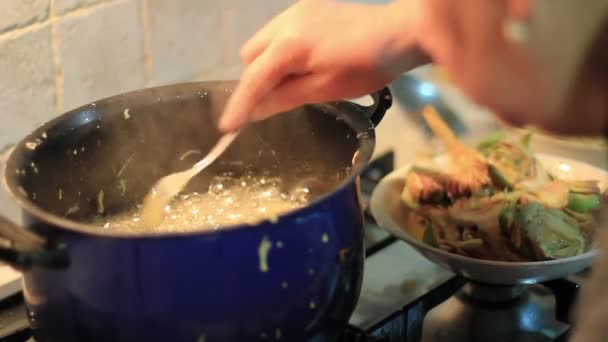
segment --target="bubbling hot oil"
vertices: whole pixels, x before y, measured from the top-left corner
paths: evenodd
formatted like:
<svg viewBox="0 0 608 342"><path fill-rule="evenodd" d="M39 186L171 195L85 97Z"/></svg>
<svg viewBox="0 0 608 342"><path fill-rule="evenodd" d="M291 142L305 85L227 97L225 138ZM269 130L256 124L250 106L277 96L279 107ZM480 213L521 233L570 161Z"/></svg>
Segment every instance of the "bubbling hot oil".
<svg viewBox="0 0 608 342"><path fill-rule="evenodd" d="M223 227L241 224L254 224L264 220L272 220L284 213L306 205L310 200L310 192L308 188L299 186L288 191L283 191L281 179L277 178L250 175L238 177L228 173L213 178L206 193L191 193L178 195L170 204L165 207L165 214L161 223L155 227L143 227L140 214L141 204L129 211L113 216L104 218L99 222L104 228L116 230L135 232L180 232L210 230L215 230Z"/></svg>

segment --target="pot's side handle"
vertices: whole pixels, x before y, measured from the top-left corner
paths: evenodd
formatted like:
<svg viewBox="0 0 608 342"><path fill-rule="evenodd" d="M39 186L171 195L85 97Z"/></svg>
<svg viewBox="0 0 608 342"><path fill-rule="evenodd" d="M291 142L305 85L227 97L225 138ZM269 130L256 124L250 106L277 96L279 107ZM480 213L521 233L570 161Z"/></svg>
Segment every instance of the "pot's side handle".
<svg viewBox="0 0 608 342"><path fill-rule="evenodd" d="M4 217L0 215L0 260L5 262L22 271L26 270L33 266L39 266L47 268L66 268L69 264L69 259L64 249L56 247L51 248L45 239L24 228L17 225Z"/></svg>
<svg viewBox="0 0 608 342"><path fill-rule="evenodd" d="M372 106L368 108L368 116L372 124L376 127L380 122L383 118L387 110L392 106L393 100L392 95L388 87L385 87L380 90L374 92L370 95L375 103Z"/></svg>

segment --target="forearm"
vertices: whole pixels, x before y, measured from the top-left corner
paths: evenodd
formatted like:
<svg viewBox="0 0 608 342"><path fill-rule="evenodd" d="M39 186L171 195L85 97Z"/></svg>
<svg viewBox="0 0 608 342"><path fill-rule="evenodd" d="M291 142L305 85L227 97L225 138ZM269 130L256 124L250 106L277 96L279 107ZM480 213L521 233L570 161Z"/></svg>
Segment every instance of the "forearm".
<svg viewBox="0 0 608 342"><path fill-rule="evenodd" d="M385 5L385 17L391 24L391 29L380 34L393 36L392 44L386 48L394 52L388 53L391 55L400 55L401 57L398 63L387 66L391 68L389 74L396 74L400 72L406 72L420 66L430 63L433 58L421 47L418 37L418 24L421 19L421 9L419 0L397 0Z"/></svg>
<svg viewBox="0 0 608 342"><path fill-rule="evenodd" d="M586 134L601 134L606 127L604 120L608 114L606 104L608 91L606 69L606 59L598 62L598 56L606 56L608 28L608 2L604 0L588 0L583 4L567 0L554 0L552 1L535 1L530 20L530 37L526 45L535 59L546 88L546 100L550 109L543 119L550 123L550 128L565 133Z"/></svg>
<svg viewBox="0 0 608 342"><path fill-rule="evenodd" d="M410 36L410 40L425 50L435 63L442 65L450 74L452 80L474 101L485 106L508 122L519 125L536 125L549 130L567 134L606 134L608 110L608 74L606 64L608 39L602 39L608 21L608 0L589 0L583 5L571 0L530 0L528 9L514 11L515 0L396 0L391 6L396 25ZM527 28L522 36L516 37L510 35L509 24L515 22L521 23ZM431 59L410 58L407 68Z"/></svg>

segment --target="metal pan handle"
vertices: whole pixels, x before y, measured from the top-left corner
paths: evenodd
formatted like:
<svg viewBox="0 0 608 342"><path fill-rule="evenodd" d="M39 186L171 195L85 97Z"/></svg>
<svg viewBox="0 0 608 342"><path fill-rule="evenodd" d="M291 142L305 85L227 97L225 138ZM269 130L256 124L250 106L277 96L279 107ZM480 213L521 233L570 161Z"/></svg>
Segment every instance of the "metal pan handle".
<svg viewBox="0 0 608 342"><path fill-rule="evenodd" d="M392 95L388 87L385 87L380 90L374 92L370 95L375 103L372 106L368 108L369 118L372 124L376 127L380 123L384 116L387 110L392 106L393 100Z"/></svg>
<svg viewBox="0 0 608 342"><path fill-rule="evenodd" d="M20 271L24 271L34 266L38 266L46 268L66 268L69 264L69 259L66 250L58 246L51 246L45 239L34 233L24 228L17 225L4 217L0 215L0 260L4 261Z"/></svg>

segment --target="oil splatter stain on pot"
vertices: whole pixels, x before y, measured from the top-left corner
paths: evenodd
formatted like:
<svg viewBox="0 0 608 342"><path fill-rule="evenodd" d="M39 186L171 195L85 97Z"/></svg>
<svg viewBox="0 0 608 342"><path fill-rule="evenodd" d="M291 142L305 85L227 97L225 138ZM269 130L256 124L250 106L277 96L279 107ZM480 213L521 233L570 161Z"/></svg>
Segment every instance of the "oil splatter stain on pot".
<svg viewBox="0 0 608 342"><path fill-rule="evenodd" d="M265 236L262 240L258 248L259 264L259 268L261 272L267 272L269 271L268 260L269 253L272 247L272 242Z"/></svg>

